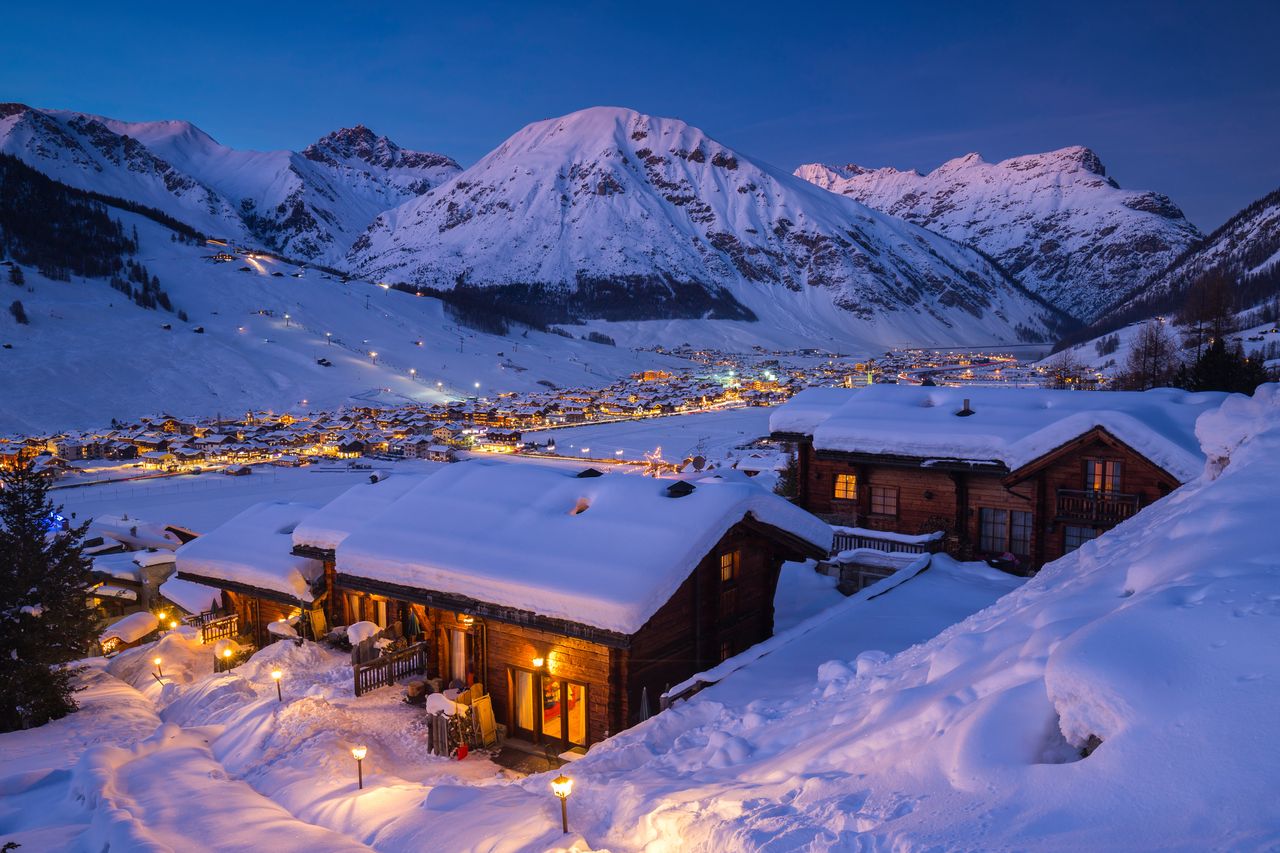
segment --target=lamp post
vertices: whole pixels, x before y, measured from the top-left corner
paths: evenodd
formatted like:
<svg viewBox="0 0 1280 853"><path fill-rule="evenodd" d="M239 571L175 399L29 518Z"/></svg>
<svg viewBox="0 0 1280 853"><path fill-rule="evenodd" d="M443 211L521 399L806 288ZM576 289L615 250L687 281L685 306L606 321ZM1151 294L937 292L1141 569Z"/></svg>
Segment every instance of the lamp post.
<svg viewBox="0 0 1280 853"><path fill-rule="evenodd" d="M567 799L571 792L573 784L573 780L561 773L551 783L552 790L554 794L560 801L562 816L562 827L563 833L568 834L567 813Z"/></svg>
<svg viewBox="0 0 1280 853"><path fill-rule="evenodd" d="M271 672L271 676L274 681L277 688L278 701L282 703L282 696L281 681L283 673L280 669L276 669Z"/></svg>
<svg viewBox="0 0 1280 853"><path fill-rule="evenodd" d="M162 667L161 669L162 658L157 656L152 660L156 668L156 672L158 677L163 677Z"/></svg>
<svg viewBox="0 0 1280 853"><path fill-rule="evenodd" d="M373 364L376 364L377 352L375 351L370 351L369 355Z"/></svg>
<svg viewBox="0 0 1280 853"><path fill-rule="evenodd" d="M286 322L286 327L289 327L290 323L290 314L286 313L283 315Z"/></svg>
<svg viewBox="0 0 1280 853"><path fill-rule="evenodd" d="M327 331L326 330L325 335L327 340L327 344L331 346L332 344L332 333Z"/></svg>
<svg viewBox="0 0 1280 853"><path fill-rule="evenodd" d="M410 367L409 373L411 377L411 381L416 381L416 369Z"/></svg>
<svg viewBox="0 0 1280 853"><path fill-rule="evenodd" d="M357 762L358 774L358 788L363 789L362 762L367 753L367 746L360 745L351 748L351 753Z"/></svg>

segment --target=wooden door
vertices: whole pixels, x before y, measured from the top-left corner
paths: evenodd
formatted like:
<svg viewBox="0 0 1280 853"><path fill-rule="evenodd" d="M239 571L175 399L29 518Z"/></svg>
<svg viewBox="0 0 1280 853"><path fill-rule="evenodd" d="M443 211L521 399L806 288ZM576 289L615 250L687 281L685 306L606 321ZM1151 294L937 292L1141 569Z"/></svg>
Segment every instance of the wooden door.
<svg viewBox="0 0 1280 853"><path fill-rule="evenodd" d="M513 736L536 742L538 738L540 709L541 702L535 693L538 677L531 671L515 667L508 667L509 706L508 711L509 729Z"/></svg>

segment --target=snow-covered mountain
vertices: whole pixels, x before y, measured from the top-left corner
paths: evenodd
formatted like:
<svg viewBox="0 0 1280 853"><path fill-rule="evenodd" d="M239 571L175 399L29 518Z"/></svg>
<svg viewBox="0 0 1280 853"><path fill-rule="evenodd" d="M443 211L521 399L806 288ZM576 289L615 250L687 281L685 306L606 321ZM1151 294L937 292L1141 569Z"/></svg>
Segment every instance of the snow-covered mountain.
<svg viewBox="0 0 1280 853"><path fill-rule="evenodd" d="M288 256L325 263L341 261L355 239L377 214L422 193L461 170L457 163L442 155L409 151L361 126L333 132L299 152L284 151L256 152L231 149L186 121L128 122L67 111L33 109L20 103L0 105L0 151L11 153L46 174L72 186L138 202L160 210L208 234L258 243Z"/></svg>
<svg viewBox="0 0 1280 853"><path fill-rule="evenodd" d="M1123 293L1146 282L1202 236L1168 197L1156 192L1122 190L1093 151L1079 146L987 164L975 153L947 162L925 176L914 170L809 164L799 167L794 174L814 184L975 247L996 260L1022 284L1081 321L1093 321Z"/></svg>
<svg viewBox="0 0 1280 853"><path fill-rule="evenodd" d="M1247 287L1248 279L1275 278L1280 271L1280 188L1248 205L1211 234L1200 244L1185 252L1148 283L1129 292L1116 307L1116 312L1123 317L1149 316L1156 313L1175 309L1183 293L1209 272L1220 272ZM1255 299L1275 292L1273 286L1254 289L1258 293L1244 294L1240 308L1246 308Z"/></svg>
<svg viewBox="0 0 1280 853"><path fill-rule="evenodd" d="M189 323L164 310L145 310L103 281L72 276L69 281L52 280L28 265L22 290L7 284L8 268L0 266L0 284L8 294L4 307L19 296L30 323L18 324L8 310L0 311L0 432L33 433L106 426L113 417L127 420L164 410L180 416L208 416L268 408L276 411L328 409L353 402L392 405L413 401L426 404L478 393L546 390L548 382L557 387L600 386L642 369L683 369L689 361L530 330L506 337L461 326L439 300L414 296L359 281L345 283L314 268L300 275L296 266L261 256L238 263L216 263L207 248L171 241L169 230L137 214L110 211L141 244L133 259L145 264Z"/></svg>
<svg viewBox="0 0 1280 853"><path fill-rule="evenodd" d="M733 150L682 121L603 106L528 125L472 167L424 195L382 215L356 243L349 261L366 276L446 289L465 289L469 298L492 303L538 301L544 320L600 319L626 321L694 317L747 320L754 317L811 330L816 327L867 340L908 340L954 343L1028 340L1045 336L1052 313L975 252L941 236L830 193Z"/></svg>

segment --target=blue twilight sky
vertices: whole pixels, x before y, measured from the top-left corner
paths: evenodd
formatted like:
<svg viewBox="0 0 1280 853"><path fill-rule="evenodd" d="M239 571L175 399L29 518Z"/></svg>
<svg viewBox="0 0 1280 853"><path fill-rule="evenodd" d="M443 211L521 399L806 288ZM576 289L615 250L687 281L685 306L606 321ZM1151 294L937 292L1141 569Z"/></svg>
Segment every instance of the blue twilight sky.
<svg viewBox="0 0 1280 853"><path fill-rule="evenodd" d="M1280 186L1280 48L1280 2L965 2L943 3L661 2L539 3L280 3L5 3L0 15L0 98L137 120L187 118L227 145L249 148L300 148L332 129L360 122L410 148L448 153L467 166L528 122L603 103L682 118L741 151L789 169L810 160L929 169L973 150L990 160L1077 144L1092 146L1122 186L1165 191L1206 232L1252 200Z"/></svg>

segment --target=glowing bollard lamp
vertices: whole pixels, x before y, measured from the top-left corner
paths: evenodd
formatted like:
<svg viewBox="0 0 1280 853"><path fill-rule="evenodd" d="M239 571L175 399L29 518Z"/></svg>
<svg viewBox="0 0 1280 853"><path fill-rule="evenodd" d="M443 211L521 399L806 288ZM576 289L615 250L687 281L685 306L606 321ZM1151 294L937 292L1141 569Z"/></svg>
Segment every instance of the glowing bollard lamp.
<svg viewBox="0 0 1280 853"><path fill-rule="evenodd" d="M271 676L274 681L277 688L278 701L282 702L282 698L281 681L283 673L279 668L272 671Z"/></svg>
<svg viewBox="0 0 1280 853"><path fill-rule="evenodd" d="M358 776L358 788L362 789L363 785L362 762L367 753L367 746L362 745L353 747L350 752L357 762Z"/></svg>
<svg viewBox="0 0 1280 853"><path fill-rule="evenodd" d="M551 781L551 787L554 794L560 801L562 816L562 825L563 833L568 834L567 811L567 799L572 790L573 780L565 775L561 774Z"/></svg>
<svg viewBox="0 0 1280 853"><path fill-rule="evenodd" d="M156 672L157 676L162 678L163 674L161 666L162 662L162 657L154 657L153 662L156 668Z"/></svg>

